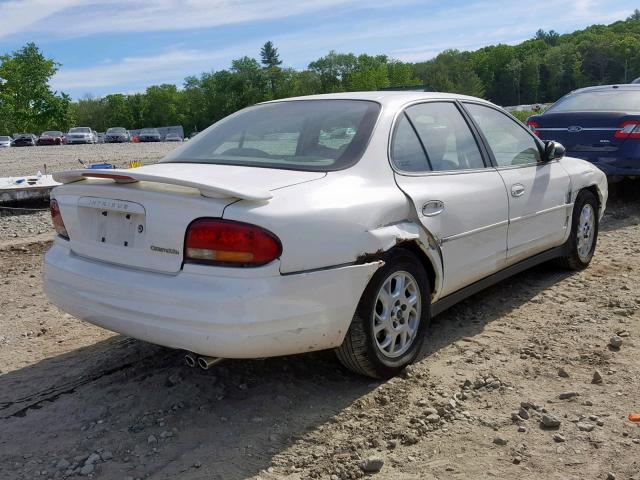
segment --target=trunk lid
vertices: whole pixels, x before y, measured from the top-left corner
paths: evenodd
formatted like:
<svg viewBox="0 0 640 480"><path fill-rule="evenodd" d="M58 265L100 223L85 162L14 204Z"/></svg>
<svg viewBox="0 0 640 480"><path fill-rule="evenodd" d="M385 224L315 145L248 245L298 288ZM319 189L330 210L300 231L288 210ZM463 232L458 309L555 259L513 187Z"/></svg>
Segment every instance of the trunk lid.
<svg viewBox="0 0 640 480"><path fill-rule="evenodd" d="M325 176L325 172L311 172L218 165L164 163L128 170L79 170L54 174L55 179L65 184L54 190L53 196L58 202L66 228L69 233L71 250L81 256L124 266L167 273L176 273L182 268L185 233L190 223L198 217L222 217L226 206L241 199L259 204L267 202L275 190L296 184L315 180Z"/></svg>
<svg viewBox="0 0 640 480"><path fill-rule="evenodd" d="M617 112L562 112L558 113L547 113L531 117L527 122L538 124L533 126L543 140L552 140L560 142L568 152L574 153L587 152L600 152L609 154L618 150L626 140L624 139L616 138L615 134L621 127L624 122L639 119L639 115Z"/></svg>

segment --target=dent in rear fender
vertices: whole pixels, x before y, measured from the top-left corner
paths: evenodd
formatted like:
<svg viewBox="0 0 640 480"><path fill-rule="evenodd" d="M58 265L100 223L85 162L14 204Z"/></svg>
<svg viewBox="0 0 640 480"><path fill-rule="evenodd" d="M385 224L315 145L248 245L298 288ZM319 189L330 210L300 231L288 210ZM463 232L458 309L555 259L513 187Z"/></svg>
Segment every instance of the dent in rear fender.
<svg viewBox="0 0 640 480"><path fill-rule="evenodd" d="M442 284L444 267L442 255L438 239L422 226L410 221L406 221L384 226L374 229L368 231L375 241L379 248L371 252L365 252L358 259L372 258L389 250L394 247L406 242L415 243L428 258L435 272L434 290L432 293L432 300L435 301L438 297Z"/></svg>

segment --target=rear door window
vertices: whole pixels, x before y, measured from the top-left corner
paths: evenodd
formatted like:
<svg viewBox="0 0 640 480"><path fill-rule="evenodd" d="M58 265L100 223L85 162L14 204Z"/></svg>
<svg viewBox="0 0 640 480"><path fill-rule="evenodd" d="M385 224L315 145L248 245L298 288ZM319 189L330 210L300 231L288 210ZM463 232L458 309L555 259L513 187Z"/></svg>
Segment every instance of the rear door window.
<svg viewBox="0 0 640 480"><path fill-rule="evenodd" d="M398 121L392 144L391 155L394 165L400 170L408 172L451 171L479 169L486 167L484 161L474 136L461 113L453 102L429 102L411 106L407 108Z"/></svg>
<svg viewBox="0 0 640 480"><path fill-rule="evenodd" d="M427 172L431 170L427 157L418 137L413 127L404 112L398 122L392 142L391 155L392 160L396 167L402 171L409 172Z"/></svg>
<svg viewBox="0 0 640 480"><path fill-rule="evenodd" d="M431 166L434 171L448 171L484 168L484 161L474 137L469 127L455 104L450 102L432 102L417 105L407 108L407 114L413 124L426 151Z"/></svg>

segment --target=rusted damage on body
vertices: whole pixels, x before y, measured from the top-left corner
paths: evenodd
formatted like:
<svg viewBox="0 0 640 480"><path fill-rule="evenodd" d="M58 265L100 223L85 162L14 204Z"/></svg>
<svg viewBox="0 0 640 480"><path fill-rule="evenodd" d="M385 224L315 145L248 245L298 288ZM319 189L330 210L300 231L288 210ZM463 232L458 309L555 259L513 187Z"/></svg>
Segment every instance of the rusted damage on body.
<svg viewBox="0 0 640 480"><path fill-rule="evenodd" d="M367 231L376 248L359 254L355 260L355 264L364 264L378 261L385 262L388 252L394 248L403 246L417 254L430 264L432 275L432 293L436 298L441 288L443 267L442 253L438 239L422 225L407 219L401 222L396 222Z"/></svg>
<svg viewBox="0 0 640 480"><path fill-rule="evenodd" d="M379 261L384 265L384 257L386 253L382 248L377 251L372 253L364 253L356 257L355 264L360 265L369 263L373 263Z"/></svg>

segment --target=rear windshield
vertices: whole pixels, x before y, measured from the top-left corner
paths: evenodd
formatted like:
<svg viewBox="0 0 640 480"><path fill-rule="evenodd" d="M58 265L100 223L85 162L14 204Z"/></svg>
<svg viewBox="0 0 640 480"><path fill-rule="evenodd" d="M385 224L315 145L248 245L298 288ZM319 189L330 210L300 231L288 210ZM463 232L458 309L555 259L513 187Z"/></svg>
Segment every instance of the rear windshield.
<svg viewBox="0 0 640 480"><path fill-rule="evenodd" d="M159 131L156 129L142 129L141 132L141 134L159 134Z"/></svg>
<svg viewBox="0 0 640 480"><path fill-rule="evenodd" d="M0 136L0 141L10 141L11 139L11 137L7 136Z"/></svg>
<svg viewBox="0 0 640 480"><path fill-rule="evenodd" d="M343 169L357 162L367 145L380 110L380 104L369 101L347 100L295 100L259 105L245 109L213 125L182 147L165 158L164 162L202 163L253 166L299 170L326 171Z"/></svg>
<svg viewBox="0 0 640 480"><path fill-rule="evenodd" d="M69 130L69 133L92 133L92 130L88 127L74 127Z"/></svg>
<svg viewBox="0 0 640 480"><path fill-rule="evenodd" d="M108 134L111 133L125 133L126 130L124 128L120 127L112 127L114 128L109 128L106 133Z"/></svg>
<svg viewBox="0 0 640 480"><path fill-rule="evenodd" d="M640 111L640 90L613 90L593 91L589 92L569 94L557 102L547 111L555 113L578 111Z"/></svg>
<svg viewBox="0 0 640 480"><path fill-rule="evenodd" d="M58 136L62 136L62 132L56 131L47 131L43 133L42 136L51 136L55 137Z"/></svg>

